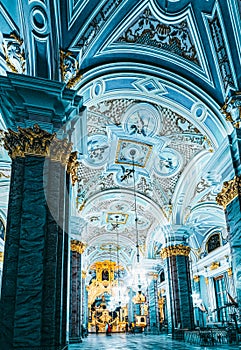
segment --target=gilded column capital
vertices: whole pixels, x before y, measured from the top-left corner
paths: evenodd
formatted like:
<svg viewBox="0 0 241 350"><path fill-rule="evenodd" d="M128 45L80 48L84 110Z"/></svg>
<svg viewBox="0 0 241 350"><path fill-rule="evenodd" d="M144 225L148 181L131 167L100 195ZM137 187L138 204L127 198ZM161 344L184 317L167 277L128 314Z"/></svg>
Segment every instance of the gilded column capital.
<svg viewBox="0 0 241 350"><path fill-rule="evenodd" d="M17 132L10 129L6 132L4 132L4 137L3 139L4 147L8 152L9 156L13 159L17 157L24 157L27 155L31 155L43 157L49 157L54 161L59 161L66 165L69 159L72 146L73 145L66 140L68 139L61 140L57 139L55 132L52 134L40 128L38 124L34 124L33 127L27 128L23 128L19 127Z"/></svg>
<svg viewBox="0 0 241 350"><path fill-rule="evenodd" d="M77 160L77 151L70 153L70 155L67 164L67 173L71 175L72 186L73 185L74 185L78 179L77 173L79 165L79 162Z"/></svg>
<svg viewBox="0 0 241 350"><path fill-rule="evenodd" d="M72 143L68 142L67 139L60 140L55 137L52 141L50 145L49 156L52 161L60 162L64 165L67 165L69 160L70 154L72 147Z"/></svg>
<svg viewBox="0 0 241 350"><path fill-rule="evenodd" d="M16 132L10 129L4 133L5 137L4 138L4 147L8 152L9 156L13 159L17 157L25 157L25 155L47 156L49 153L50 144L53 139L56 135L43 130L36 124L31 128L24 128L18 127L18 131Z"/></svg>
<svg viewBox="0 0 241 350"><path fill-rule="evenodd" d="M217 196L215 201L225 209L229 203L230 203L239 195L240 191L240 187L241 183L240 179L241 179L239 176L235 176L233 180L230 180L223 183L223 187L221 191Z"/></svg>
<svg viewBox="0 0 241 350"><path fill-rule="evenodd" d="M80 253L78 254L83 254L85 250L86 246L87 245L82 242L77 240L71 240L71 250Z"/></svg>
<svg viewBox="0 0 241 350"><path fill-rule="evenodd" d="M187 246L185 246L181 244L178 245L172 246L171 246L163 248L160 253L162 259L165 259L172 256L189 256L189 255L191 248Z"/></svg>

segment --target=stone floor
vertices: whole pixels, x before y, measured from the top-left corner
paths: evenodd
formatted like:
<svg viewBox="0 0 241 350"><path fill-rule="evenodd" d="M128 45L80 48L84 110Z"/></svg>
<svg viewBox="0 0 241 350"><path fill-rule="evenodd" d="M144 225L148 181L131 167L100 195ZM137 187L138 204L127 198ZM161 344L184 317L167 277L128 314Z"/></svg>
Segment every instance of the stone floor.
<svg viewBox="0 0 241 350"><path fill-rule="evenodd" d="M140 350L173 350L171 349L180 350L200 350L198 349L206 350L204 349L216 350L220 349L225 350L241 350L241 346L235 345L223 345L207 347L188 344L181 341L176 341L172 340L170 336L164 335L150 335L138 334L134 335L128 334L119 334L115 333L110 336L106 336L105 334L91 334L86 338L84 338L82 343L77 345L70 345L69 348L71 350L113 350L131 350L135 349Z"/></svg>

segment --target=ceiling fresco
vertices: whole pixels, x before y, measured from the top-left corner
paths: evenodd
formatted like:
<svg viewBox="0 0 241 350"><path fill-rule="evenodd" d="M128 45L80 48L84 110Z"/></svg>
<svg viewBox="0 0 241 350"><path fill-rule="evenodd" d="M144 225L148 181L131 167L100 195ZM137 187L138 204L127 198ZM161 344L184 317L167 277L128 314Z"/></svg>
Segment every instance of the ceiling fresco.
<svg viewBox="0 0 241 350"><path fill-rule="evenodd" d="M5 76L9 72L32 75L62 82L82 96L85 109L81 114L73 139L80 165L78 171L78 182L73 188L72 216L79 219L72 229L72 234L80 237L87 245L85 256L86 269L98 261L115 260L118 251L121 265L128 271L136 260L137 246L139 246L141 259L151 266L161 264L159 252L164 239L180 228L189 234L191 247L198 250L212 230L220 230L225 236L225 220L223 210L216 202L216 197L225 179L234 177L227 145L223 142L234 129L221 111L224 102L238 87L241 42L240 35L240 2L231 0L69 0L63 0L50 6L47 1L13 1L3 0L0 5L0 74ZM0 153L0 181L9 183L10 161L2 147ZM1 129L6 128L0 117ZM6 211L0 214L6 218Z"/></svg>

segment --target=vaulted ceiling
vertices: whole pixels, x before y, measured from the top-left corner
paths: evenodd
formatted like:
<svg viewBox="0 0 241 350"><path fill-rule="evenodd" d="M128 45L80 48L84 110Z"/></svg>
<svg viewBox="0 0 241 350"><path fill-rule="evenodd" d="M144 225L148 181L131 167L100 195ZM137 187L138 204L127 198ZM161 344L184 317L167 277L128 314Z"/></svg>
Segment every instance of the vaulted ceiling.
<svg viewBox="0 0 241 350"><path fill-rule="evenodd" d="M0 54L0 65L2 74L11 68L6 56L19 74L28 74L71 83L83 100L86 110L83 120L79 156L80 165L78 185L74 188L76 201L73 205L72 214L83 219L81 230L82 239L88 244L86 253L90 263L110 258L110 245L115 260L119 244L121 264L127 268L135 261L137 237L142 258L156 259L165 234L170 234L184 225L191 236L191 243L194 249L200 247L206 235L213 230L225 230L224 210L216 204L215 198L228 171L222 177L222 172L231 166L226 162L226 168L219 171L218 167L220 147L232 128L220 110L227 96L233 91L239 89L240 53L240 2L232 0L110 0L18 1L3 0L0 10L2 44ZM12 31L18 34L18 52L8 49ZM136 228L136 210L138 219Z"/></svg>

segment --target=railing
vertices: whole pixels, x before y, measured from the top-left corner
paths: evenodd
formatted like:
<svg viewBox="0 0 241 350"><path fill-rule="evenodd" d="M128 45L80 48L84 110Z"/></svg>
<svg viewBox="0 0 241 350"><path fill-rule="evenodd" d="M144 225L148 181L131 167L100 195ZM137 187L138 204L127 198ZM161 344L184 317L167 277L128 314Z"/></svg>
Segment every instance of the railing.
<svg viewBox="0 0 241 350"><path fill-rule="evenodd" d="M192 344L204 346L212 346L222 344L238 344L241 340L241 334L240 334L234 329L204 329L206 330L188 331L184 331L184 341L189 343Z"/></svg>

